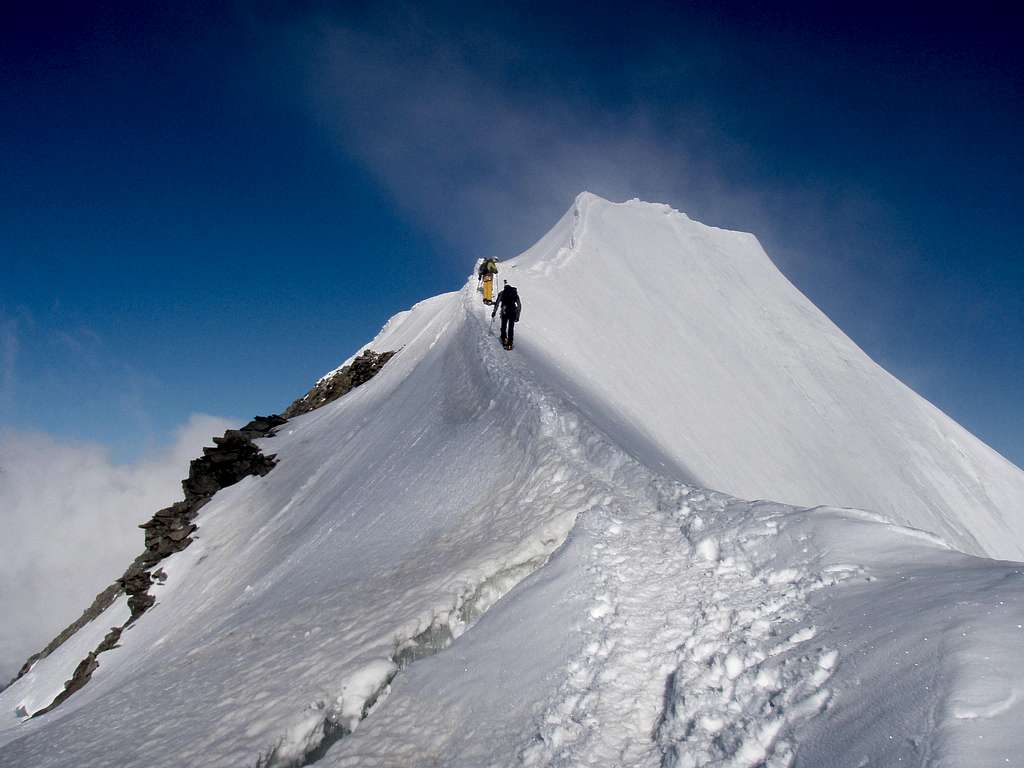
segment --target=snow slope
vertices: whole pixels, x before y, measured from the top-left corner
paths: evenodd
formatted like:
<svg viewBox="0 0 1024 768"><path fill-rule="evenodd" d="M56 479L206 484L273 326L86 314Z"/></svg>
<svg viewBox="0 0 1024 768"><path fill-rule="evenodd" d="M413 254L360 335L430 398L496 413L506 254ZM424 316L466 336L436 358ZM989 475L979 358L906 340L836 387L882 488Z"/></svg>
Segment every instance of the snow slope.
<svg viewBox="0 0 1024 768"><path fill-rule="evenodd" d="M566 765L705 766L1005 765L1023 750L1016 726L1024 712L1022 566L955 551L1020 552L1021 473L876 367L777 273L750 236L708 229L658 205L612 204L586 194L539 245L501 268L520 288L525 308L514 353L499 348L471 279L461 291L427 300L392 319L370 346L401 350L372 381L318 411L296 418L262 445L280 459L274 471L225 489L200 511L198 541L167 560L156 606L122 636L85 688L44 718L22 721L14 711L38 706L68 663L51 656L0 696L0 766ZM711 477L729 491L756 487L809 505L878 500L870 511L745 501L706 488ZM645 276L667 264L653 292Z"/></svg>
<svg viewBox="0 0 1024 768"><path fill-rule="evenodd" d="M966 552L1024 560L1024 473L874 363L780 273L752 235L705 226L666 206L633 201L617 205L585 193L546 237L507 267L526 304L521 340L545 358L588 416L613 433L628 425L651 443L649 455L636 454L654 467L660 462L690 482L745 498L766 498L797 505L827 504L865 508L940 534Z"/></svg>

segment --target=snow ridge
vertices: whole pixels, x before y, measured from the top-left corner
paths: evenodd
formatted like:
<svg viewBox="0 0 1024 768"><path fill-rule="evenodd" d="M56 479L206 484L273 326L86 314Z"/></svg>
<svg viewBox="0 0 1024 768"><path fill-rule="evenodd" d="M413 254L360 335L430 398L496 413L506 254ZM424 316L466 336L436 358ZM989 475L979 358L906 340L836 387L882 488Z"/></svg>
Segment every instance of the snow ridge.
<svg viewBox="0 0 1024 768"><path fill-rule="evenodd" d="M614 435L626 424L640 434L651 455L641 457L652 468L663 462L675 477L742 498L766 498L799 506L826 504L875 510L902 524L933 531L964 552L1024 560L1024 473L878 366L783 276L752 235L705 226L666 206L632 201L616 204L586 193L557 225L532 248L504 265L515 278L526 310L522 339L573 393L588 417Z"/></svg>
<svg viewBox="0 0 1024 768"><path fill-rule="evenodd" d="M587 616L576 637L577 651L566 660L560 688L554 691L529 740L514 750L523 765L714 765L728 758L752 767L775 755L788 760L793 748L779 734L823 710L829 695L823 687L836 654L824 649L792 658L815 638L813 628L803 625L807 593L840 580L836 574L823 578L808 569L775 571L765 565L772 550L767 538L781 528L777 519L793 511L781 505L753 505L656 477L578 416L561 397L531 378L530 368L498 348L487 334L487 317L478 310L474 294L463 295L474 329L487 370L493 371L506 398L538 412L543 435L559 446L558 484L590 489L590 503L580 509L570 536L590 542L584 567L589 576L580 593ZM404 750L397 734L416 733L413 724L394 718L394 707L411 714L421 710L393 697L357 737L329 754L336 765L419 764L414 756L425 751L422 744ZM740 583L751 596L736 609L716 609L710 601L726 601ZM692 763L671 761L684 737ZM705 733L704 760L694 748L697 732ZM474 756L451 748L446 754L461 753L460 765L474 765ZM719 688L716 696L696 697L700 686ZM524 580L525 585L551 566L547 564Z"/></svg>
<svg viewBox="0 0 1024 768"><path fill-rule="evenodd" d="M531 444L531 450L545 456L545 460L527 468L529 475L499 490L492 503L498 508L540 505L547 523L499 560L491 562L490 569L475 585L463 589L448 606L434 606L427 622L421 621L396 631L395 649L389 660L377 660L345 682L334 701L317 701L295 718L269 750L257 758L256 768L297 768L321 760L334 744L353 734L360 725L388 696L397 675L417 662L441 652L466 631L515 586L545 565L552 553L563 544L580 513L608 501L607 484L623 467L635 472L634 463L596 435L587 440L580 437L582 425L571 411L553 403L550 395L521 375L500 375L502 361L496 352L492 328L477 321L478 301L471 280L459 295L463 318L478 353L487 363L485 370L499 372L494 379L498 397L490 403L516 404L516 433ZM587 484L568 481L592 473L594 467L602 468L601 480ZM450 328L450 322L435 334L433 344Z"/></svg>
<svg viewBox="0 0 1024 768"><path fill-rule="evenodd" d="M751 236L705 227L666 207L581 196L553 230L526 254L501 263L502 276L519 287L525 310L515 352L500 349L471 277L460 291L426 300L393 318L367 347L400 350L372 381L316 411L294 418L274 437L275 471L221 490L200 513L197 542L168 558L157 604L133 625L94 681L50 717L20 724L10 713L44 681L27 678L0 694L0 766L170 768L185 764L374 768L493 765L674 767L723 766L1003 765L1021 752L1017 725L1024 716L1024 668L1019 664L1024 612L1021 564L970 557L950 548L1018 547L1017 523L999 498L1015 499L1018 476L942 415L885 376L779 275ZM751 501L707 489L709 477L808 497L816 504L854 497L884 501L872 511Z"/></svg>

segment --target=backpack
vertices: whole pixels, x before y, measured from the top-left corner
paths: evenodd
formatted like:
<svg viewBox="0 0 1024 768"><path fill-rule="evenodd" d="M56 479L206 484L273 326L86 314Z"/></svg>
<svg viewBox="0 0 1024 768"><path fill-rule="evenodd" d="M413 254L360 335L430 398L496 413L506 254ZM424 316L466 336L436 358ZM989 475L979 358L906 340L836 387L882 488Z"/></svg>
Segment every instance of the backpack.
<svg viewBox="0 0 1024 768"><path fill-rule="evenodd" d="M521 302L519 301L518 292L515 287L506 285L502 290L502 294L500 298L502 303L502 314L510 316L514 322L519 322L521 311Z"/></svg>
<svg viewBox="0 0 1024 768"><path fill-rule="evenodd" d="M494 258L489 258L484 261L483 266L483 271L490 274L497 274L498 272L496 262Z"/></svg>

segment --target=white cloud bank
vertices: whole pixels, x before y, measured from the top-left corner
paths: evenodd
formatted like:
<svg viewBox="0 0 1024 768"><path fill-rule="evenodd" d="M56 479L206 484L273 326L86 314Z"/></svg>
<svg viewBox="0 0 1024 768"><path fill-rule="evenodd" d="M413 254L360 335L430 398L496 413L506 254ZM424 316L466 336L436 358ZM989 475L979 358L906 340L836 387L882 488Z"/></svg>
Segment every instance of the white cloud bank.
<svg viewBox="0 0 1024 768"><path fill-rule="evenodd" d="M95 595L115 580L143 549L143 532L137 527L159 509L183 497L180 482L187 474L189 461L201 455L201 448L234 424L224 419L196 413L176 432L172 445L133 464L113 464L105 447L90 443L70 443L45 434L8 430L0 431L0 570L0 686L8 681L28 656L39 650L88 606Z"/></svg>

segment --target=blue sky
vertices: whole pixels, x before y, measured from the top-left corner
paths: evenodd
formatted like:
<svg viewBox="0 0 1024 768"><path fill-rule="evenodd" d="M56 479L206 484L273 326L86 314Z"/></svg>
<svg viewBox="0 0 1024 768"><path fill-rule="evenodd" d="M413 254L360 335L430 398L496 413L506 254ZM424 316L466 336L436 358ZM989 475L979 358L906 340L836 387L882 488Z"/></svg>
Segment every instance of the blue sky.
<svg viewBox="0 0 1024 768"><path fill-rule="evenodd" d="M700 6L669 3L606 10L595 4L545 4L479 12L448 6L305 3L255 10L253 4L55 4L7 13L0 56L0 425L106 444L118 460L131 460L169 441L172 431L199 411L237 419L280 409L374 334L388 316L422 298L458 287L480 254L513 255L541 237L583 188L610 197L665 201L709 224L753 231L789 278L876 360L1016 463L1024 465L1024 215L1022 58L1013 35L1022 18L972 5L970 16L859 5L848 13L791 5L783 12L724 2Z"/></svg>

